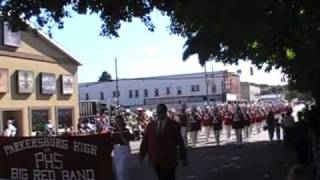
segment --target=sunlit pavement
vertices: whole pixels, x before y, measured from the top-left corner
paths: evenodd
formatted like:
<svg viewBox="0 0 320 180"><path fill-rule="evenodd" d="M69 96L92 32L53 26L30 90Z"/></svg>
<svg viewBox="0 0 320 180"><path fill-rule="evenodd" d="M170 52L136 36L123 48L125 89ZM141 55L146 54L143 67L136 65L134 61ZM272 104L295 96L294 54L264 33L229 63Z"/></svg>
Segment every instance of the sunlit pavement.
<svg viewBox="0 0 320 180"><path fill-rule="evenodd" d="M227 141L224 131L222 134L222 142L220 147L216 147L214 141L212 133L208 143L206 141L201 131L198 146L188 149L189 161L189 166L185 168L179 167L177 171L177 180L232 180L236 179L253 180L267 179L270 180L283 180L285 179L290 167L294 164L295 160L294 153L285 148L282 143L276 143L272 145L268 142L268 135L266 131L262 131L259 135L254 131L250 138L244 140L244 145L238 146L234 145L235 138L233 133L231 139ZM146 161L140 164L135 154L133 158L130 162L131 169L130 170L132 180L152 180L157 178L153 170ZM133 142L131 145L134 154L138 151L140 142Z"/></svg>

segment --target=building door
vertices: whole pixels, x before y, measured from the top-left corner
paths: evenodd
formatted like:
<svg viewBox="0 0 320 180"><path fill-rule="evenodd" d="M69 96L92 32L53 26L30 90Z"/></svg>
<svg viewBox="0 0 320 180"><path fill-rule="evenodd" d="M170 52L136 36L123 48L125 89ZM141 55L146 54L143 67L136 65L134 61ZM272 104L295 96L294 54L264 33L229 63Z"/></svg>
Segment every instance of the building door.
<svg viewBox="0 0 320 180"><path fill-rule="evenodd" d="M3 125L1 130L2 133L6 127L7 122L9 119L14 121L14 124L17 129L17 136L21 136L22 134L22 128L23 130L22 123L22 110L6 110L2 111L2 125Z"/></svg>

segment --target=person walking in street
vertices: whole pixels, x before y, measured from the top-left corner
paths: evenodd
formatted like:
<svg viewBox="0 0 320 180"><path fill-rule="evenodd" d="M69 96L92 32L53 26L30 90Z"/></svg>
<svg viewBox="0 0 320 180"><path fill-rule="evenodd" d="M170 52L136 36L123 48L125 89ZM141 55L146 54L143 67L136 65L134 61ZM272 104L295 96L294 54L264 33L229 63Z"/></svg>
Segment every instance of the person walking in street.
<svg viewBox="0 0 320 180"><path fill-rule="evenodd" d="M269 138L272 145L273 144L273 140L275 127L276 124L274 116L274 113L270 110L267 116L266 120L268 133L269 134Z"/></svg>
<svg viewBox="0 0 320 180"><path fill-rule="evenodd" d="M217 107L214 109L212 123L213 121L213 128L215 140L217 146L220 146L220 135L222 128L222 116L219 111Z"/></svg>
<svg viewBox="0 0 320 180"><path fill-rule="evenodd" d="M237 109L233 116L233 121L232 126L235 131L236 139L236 144L238 145L242 145L243 141L242 140L242 136L243 120L243 115L241 110L240 107L237 107Z"/></svg>
<svg viewBox="0 0 320 180"><path fill-rule="evenodd" d="M179 152L180 158L182 165L186 166L188 162L187 157L186 149L184 143L180 130L180 126L177 122L168 120L167 113L167 107L163 104L159 104L156 109L157 113L157 119L148 124L147 128L140 146L139 158L141 162L147 154L150 165L154 168L159 180L175 180L175 174L176 168L178 164L178 150Z"/></svg>
<svg viewBox="0 0 320 180"><path fill-rule="evenodd" d="M296 151L297 159L299 163L300 164L308 166L311 165L313 156L312 147L312 142L309 128L308 119L304 116L303 112L299 111L297 114L298 120L299 121L295 123L295 133L294 133L296 137Z"/></svg>
<svg viewBox="0 0 320 180"><path fill-rule="evenodd" d="M291 115L291 111L286 111L286 115L283 118L282 123L281 121L281 126L283 129L283 139L286 145L291 146L293 145L294 141L293 136L294 138L294 128L295 124L293 116Z"/></svg>
<svg viewBox="0 0 320 180"><path fill-rule="evenodd" d="M280 123L282 120L281 112L278 112L275 116L275 130L278 143L279 142L281 141L281 128Z"/></svg>
<svg viewBox="0 0 320 180"><path fill-rule="evenodd" d="M193 106L192 109L190 116L189 124L188 126L189 136L191 140L192 144L192 146L196 146L198 137L198 132L201 128L200 118L198 113L197 111L197 107L195 106Z"/></svg>
<svg viewBox="0 0 320 180"><path fill-rule="evenodd" d="M115 119L115 127L111 134L113 145L114 143L114 156L113 156L117 180L128 180L130 179L128 163L130 162L131 150L129 143L130 141L134 139L133 135L130 132L126 127L126 124L124 119L122 116L118 115Z"/></svg>

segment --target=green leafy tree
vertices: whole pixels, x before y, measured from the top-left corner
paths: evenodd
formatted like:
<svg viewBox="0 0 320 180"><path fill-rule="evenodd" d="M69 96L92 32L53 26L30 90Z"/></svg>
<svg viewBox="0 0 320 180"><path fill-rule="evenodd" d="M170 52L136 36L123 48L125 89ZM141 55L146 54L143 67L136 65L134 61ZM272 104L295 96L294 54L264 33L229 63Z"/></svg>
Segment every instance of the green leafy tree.
<svg viewBox="0 0 320 180"><path fill-rule="evenodd" d="M103 71L100 77L99 76L98 82L112 81L110 80L112 80L112 76L106 71Z"/></svg>
<svg viewBox="0 0 320 180"><path fill-rule="evenodd" d="M37 0L31 1L19 0L7 0L0 3L3 19L10 21L13 29L23 27L24 23L32 17L36 17L39 27L47 26L53 23L57 23L63 29L63 17L70 17L70 11L74 11L80 14L95 13L99 14L102 21L101 32L103 36L116 37L122 21L131 22L134 17L140 18L152 32L154 28L149 14L155 9L170 17L171 22L170 29L171 33L180 35L186 38L185 49L182 57L186 61L191 55L198 54L199 62L203 65L208 59L231 64L237 63L239 59L251 60L257 67L261 68L263 64L267 64L267 71L273 67L280 68L288 75L289 82L299 90L310 91L317 102L320 103L320 61L320 30L320 1L314 0L197 0L83 0L76 1L70 0L49 1Z"/></svg>

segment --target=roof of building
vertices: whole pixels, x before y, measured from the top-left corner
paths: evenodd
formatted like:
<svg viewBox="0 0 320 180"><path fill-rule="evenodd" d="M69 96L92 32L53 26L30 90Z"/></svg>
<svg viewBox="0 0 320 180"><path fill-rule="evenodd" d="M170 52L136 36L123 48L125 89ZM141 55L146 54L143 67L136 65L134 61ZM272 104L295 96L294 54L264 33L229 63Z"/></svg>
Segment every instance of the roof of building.
<svg viewBox="0 0 320 180"><path fill-rule="evenodd" d="M51 38L41 31L36 29L32 27L30 27L34 30L40 35L40 37L49 43L59 51L65 55L70 58L71 62L72 61L79 66L82 65L79 58L73 54L68 50L53 39Z"/></svg>
<svg viewBox="0 0 320 180"><path fill-rule="evenodd" d="M189 79L196 79L202 76L206 73L202 72L198 72L200 73L196 73L178 74L171 75L155 76L148 77L134 78L123 78L118 80L120 81L124 81L141 80L173 80L186 79L186 76L189 76L188 80ZM79 87L83 87L88 86L105 83L115 82L113 81L105 81L103 82L93 82L79 83ZM234 75L233 73L225 71L215 71L214 73L214 77L218 77L216 76L226 72L230 74ZM208 76L209 76L213 73L211 72L207 72Z"/></svg>
<svg viewBox="0 0 320 180"><path fill-rule="evenodd" d="M47 42L60 52L65 55L74 63L79 66L83 64L80 63L80 58L73 54L68 50L53 39L51 38L42 31L36 28L32 23L28 21L27 23L31 31L33 31L38 34L40 38L41 38Z"/></svg>
<svg viewBox="0 0 320 180"><path fill-rule="evenodd" d="M168 75L154 76L147 77L135 78L123 78L120 80L157 80L170 79L181 78L185 78L185 76L194 76L192 77L199 76L204 76L205 73L203 72L199 72L197 73L193 73L177 74ZM222 74L228 71L214 71L214 75ZM211 72L207 72L208 75L210 75L213 73Z"/></svg>

